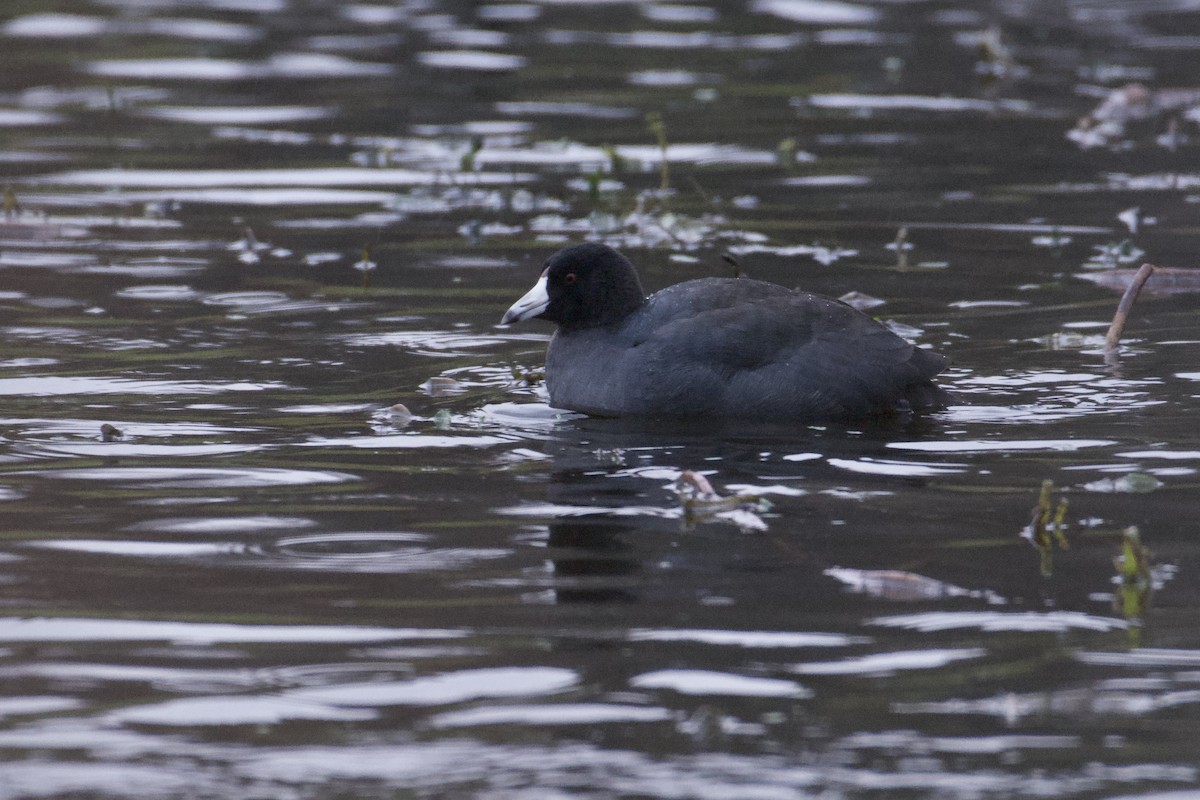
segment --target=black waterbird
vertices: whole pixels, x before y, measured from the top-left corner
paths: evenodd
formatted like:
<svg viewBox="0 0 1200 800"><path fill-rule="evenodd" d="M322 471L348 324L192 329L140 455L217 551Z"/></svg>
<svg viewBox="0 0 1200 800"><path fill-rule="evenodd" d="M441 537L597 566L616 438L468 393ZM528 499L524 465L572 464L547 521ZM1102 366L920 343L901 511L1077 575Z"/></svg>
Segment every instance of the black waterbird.
<svg viewBox="0 0 1200 800"><path fill-rule="evenodd" d="M756 280L708 277L679 283L646 297L632 263L616 250L603 244L587 243L568 247L551 256L535 286L505 313L501 325L538 317L558 324L546 354L545 378L552 406L599 416L654 416L746 418L779 421L850 420L942 409L950 399L932 380L947 365L947 358L912 345L872 318L838 300Z"/></svg>

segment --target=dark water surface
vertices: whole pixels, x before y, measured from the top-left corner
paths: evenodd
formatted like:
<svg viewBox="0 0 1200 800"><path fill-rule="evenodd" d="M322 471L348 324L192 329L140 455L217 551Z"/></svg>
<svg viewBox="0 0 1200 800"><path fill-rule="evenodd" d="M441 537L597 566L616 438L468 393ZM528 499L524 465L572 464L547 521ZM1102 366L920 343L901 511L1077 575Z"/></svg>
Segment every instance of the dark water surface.
<svg viewBox="0 0 1200 800"><path fill-rule="evenodd" d="M1200 797L1199 321L1194 293L1161 291L1138 302L1118 354L1102 352L1123 268L1200 264L1200 8L1186 0L1017 2L492 3L263 0L13 0L0 9L0 172L7 187L0 250L0 798L853 798ZM651 290L692 276L730 274L729 253L755 278L884 301L869 311L955 360L946 381L963 404L913 424L848 427L590 420L548 409L536 380L549 328L495 325L559 245L597 238L625 248ZM1044 554L1026 537L1045 480L1047 517L1063 508L1066 550L1044 529ZM685 504L674 485L686 469L703 473L727 504Z"/></svg>

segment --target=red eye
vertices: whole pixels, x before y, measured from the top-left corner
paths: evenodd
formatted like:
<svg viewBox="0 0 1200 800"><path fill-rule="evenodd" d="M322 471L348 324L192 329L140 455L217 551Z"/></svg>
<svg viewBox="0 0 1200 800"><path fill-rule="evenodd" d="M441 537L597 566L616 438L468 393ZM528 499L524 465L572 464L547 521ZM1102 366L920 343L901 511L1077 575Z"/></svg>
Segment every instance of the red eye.
<svg viewBox="0 0 1200 800"><path fill-rule="evenodd" d="M577 280L577 275L574 273L568 273L563 279L564 285L573 285Z"/></svg>

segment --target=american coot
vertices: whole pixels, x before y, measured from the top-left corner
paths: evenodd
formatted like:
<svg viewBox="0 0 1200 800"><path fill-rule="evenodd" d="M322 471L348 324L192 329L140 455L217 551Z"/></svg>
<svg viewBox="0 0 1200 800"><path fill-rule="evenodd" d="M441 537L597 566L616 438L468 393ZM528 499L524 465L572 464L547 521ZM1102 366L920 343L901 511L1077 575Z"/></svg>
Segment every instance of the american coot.
<svg viewBox="0 0 1200 800"><path fill-rule="evenodd" d="M629 415L731 417L808 421L851 419L943 408L949 396L931 381L948 363L944 357L911 345L878 322L840 301L755 280L712 277L685 281L646 298L633 265L619 252L603 244L588 243L568 247L551 256L535 286L505 313L501 325L537 317L558 324L547 351L545 376L552 406L605 417Z"/></svg>

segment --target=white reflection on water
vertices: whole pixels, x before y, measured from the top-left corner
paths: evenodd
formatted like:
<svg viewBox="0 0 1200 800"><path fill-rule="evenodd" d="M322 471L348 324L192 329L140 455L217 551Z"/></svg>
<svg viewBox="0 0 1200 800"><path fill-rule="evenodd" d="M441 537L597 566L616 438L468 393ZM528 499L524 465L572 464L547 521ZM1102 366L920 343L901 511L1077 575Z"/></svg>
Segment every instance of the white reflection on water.
<svg viewBox="0 0 1200 800"><path fill-rule="evenodd" d="M718 15L715 9L701 5L664 4L654 3L652 4L638 4L639 10L644 17L652 21L670 23L695 23L702 24L716 21Z"/></svg>
<svg viewBox="0 0 1200 800"><path fill-rule="evenodd" d="M144 725L183 726L269 725L291 720L313 720L347 722L374 719L378 714L372 710L338 708L289 696L257 696L232 695L186 698L111 712L104 717L109 722L119 724L130 723Z"/></svg>
<svg viewBox="0 0 1200 800"><path fill-rule="evenodd" d="M828 463L832 466L852 472L888 476L915 477L928 477L942 475L964 473L970 466L966 464L947 463L941 464L885 460L864 457L860 459L829 458Z"/></svg>
<svg viewBox="0 0 1200 800"><path fill-rule="evenodd" d="M0 35L22 38L71 39L105 35L109 36L132 35L140 36L151 35L206 41L246 42L261 38L263 31L258 27L214 20L179 18L136 18L120 20L111 20L72 14L50 13L35 13L15 18L0 26Z"/></svg>
<svg viewBox="0 0 1200 800"><path fill-rule="evenodd" d="M643 689L666 689L688 695L713 696L775 697L803 698L810 697L811 692L792 681L780 679L753 677L709 670L687 669L673 669L644 673L633 677L630 681L631 686Z"/></svg>
<svg viewBox="0 0 1200 800"><path fill-rule="evenodd" d="M930 452L965 453L996 452L1022 452L1029 451L1052 452L1070 452L1082 449L1115 445L1117 441L1093 439L1036 440L968 440L889 442L886 447L897 449Z"/></svg>
<svg viewBox="0 0 1200 800"><path fill-rule="evenodd" d="M551 30L544 35L545 41L550 44L562 46L593 46L601 44L616 48L634 48L658 50L698 50L775 51L789 50L800 46L806 42L806 35L797 33L783 34L740 35L722 32L702 31L679 32L652 30L641 30L624 33L598 33L589 31Z"/></svg>
<svg viewBox="0 0 1200 800"><path fill-rule="evenodd" d="M285 53L272 56L264 62L256 62L209 58L119 59L95 61L85 64L85 70L94 75L111 78L130 78L144 80L213 81L231 81L273 78L339 78L384 76L392 73L396 67L388 64L357 62L340 56L315 53Z"/></svg>
<svg viewBox="0 0 1200 800"><path fill-rule="evenodd" d="M343 472L303 470L280 468L174 468L128 467L114 466L90 468L42 470L30 474L58 479L111 481L149 488L245 488L337 484L362 480L359 476Z"/></svg>
<svg viewBox="0 0 1200 800"><path fill-rule="evenodd" d="M901 714L931 714L976 717L982 715L997 717L1012 727L1028 717L1079 718L1094 724L1097 716L1145 717L1158 711L1200 703L1200 691L1179 689L1172 685L1164 687L1141 687L1141 691L1125 691L1097 685L1079 689L1062 689L1039 692L1012 692L980 698L959 698L932 701L895 703L892 710ZM1175 771L1178 780L1194 782L1200 771L1190 767L1173 766L1166 769Z"/></svg>
<svg viewBox="0 0 1200 800"><path fill-rule="evenodd" d="M184 534L237 533L252 533L277 530L297 530L313 527L316 523L310 518L264 515L254 516L209 516L189 518L173 518L145 520L128 527L128 530L143 531L148 530Z"/></svg>
<svg viewBox="0 0 1200 800"><path fill-rule="evenodd" d="M447 50L443 51L426 51L417 54L417 60L426 67L441 69L459 69L472 71L501 72L516 70L526 65L526 59L522 56L475 50Z"/></svg>
<svg viewBox="0 0 1200 800"><path fill-rule="evenodd" d="M211 189L188 189L133 191L115 191L100 193L74 193L70 195L42 195L35 198L42 202L69 202L85 205L101 205L168 202L206 203L224 205L276 206L367 205L382 205L391 202L395 197L391 192L347 189L291 188L257 189L248 188L215 188Z"/></svg>
<svg viewBox="0 0 1200 800"><path fill-rule="evenodd" d="M76 709L82 705L80 701L75 698L68 697L27 695L25 696L0 698L0 720L13 716L33 715L62 712Z"/></svg>
<svg viewBox="0 0 1200 800"><path fill-rule="evenodd" d="M637 116L637 110L632 108L609 106L602 106L581 102L523 101L506 101L496 103L496 109L499 113L522 117L531 116L573 116L598 119L629 119Z"/></svg>
<svg viewBox="0 0 1200 800"><path fill-rule="evenodd" d="M720 76L709 74L700 74L684 70L645 70L630 73L627 78L629 84L637 86L660 87L686 87L703 83L710 84L720 82Z"/></svg>
<svg viewBox="0 0 1200 800"><path fill-rule="evenodd" d="M65 540L30 541L24 544L29 547L76 552L126 556L185 558L228 554L243 551L245 545L226 543L145 542L139 541L96 540L73 539Z"/></svg>
<svg viewBox="0 0 1200 800"><path fill-rule="evenodd" d="M445 181L445 175L435 171L420 171L396 168L376 169L337 167L305 169L223 169L201 170L107 169L82 170L46 175L31 180L44 184L105 187L169 188L248 187L307 187L436 185ZM469 184L508 184L532 180L532 176L512 173L472 172Z"/></svg>
<svg viewBox="0 0 1200 800"><path fill-rule="evenodd" d="M180 767L138 765L126 763L101 763L52 761L32 758L3 766L5 797L22 798L50 797L63 795L128 797L132 787L136 793L132 796L151 798L187 796L195 789L195 776ZM96 739L96 732L89 729L88 738Z"/></svg>
<svg viewBox="0 0 1200 800"><path fill-rule="evenodd" d="M9 267L80 267L95 264L96 260L95 256L58 252L36 252L7 249L0 253L0 266Z"/></svg>
<svg viewBox="0 0 1200 800"><path fill-rule="evenodd" d="M238 444L151 444L116 442L80 442L76 443L44 443L30 449L46 454L56 454L95 457L168 457L209 456L250 453L263 450L265 446Z"/></svg>
<svg viewBox="0 0 1200 800"><path fill-rule="evenodd" d="M1116 453L1118 457L1138 459L1192 460L1200 460L1200 450L1182 450L1156 449L1154 450L1135 451Z"/></svg>
<svg viewBox="0 0 1200 800"><path fill-rule="evenodd" d="M634 642L645 641L672 642L683 641L722 646L736 646L750 648L840 647L869 642L869 638L835 633L815 632L711 630L668 629L635 629L628 632L627 639Z"/></svg>
<svg viewBox="0 0 1200 800"><path fill-rule="evenodd" d="M426 435L413 432L384 435L347 437L343 438L325 438L315 437L298 445L306 447L368 449L411 449L468 447L477 448L487 448L520 440L515 436L453 434L439 435Z"/></svg>
<svg viewBox="0 0 1200 800"><path fill-rule="evenodd" d="M0 108L0 127L19 127L61 124L64 120L62 116L51 112Z"/></svg>
<svg viewBox="0 0 1200 800"><path fill-rule="evenodd" d="M543 342L548 340L548 335L535 333L506 333L494 334L462 333L440 330L402 330L373 333L338 335L332 338L349 346L365 347L394 346L403 347L418 355L442 357L453 357L474 355L472 348L494 348L509 342Z"/></svg>
<svg viewBox="0 0 1200 800"><path fill-rule="evenodd" d="M167 395L217 394L287 388L282 384L271 382L252 383L236 382L223 384L191 381L145 380L122 378L110 378L79 376L37 376L0 379L0 395L46 396L113 394Z"/></svg>
<svg viewBox="0 0 1200 800"><path fill-rule="evenodd" d="M262 430L260 428L218 425L193 421L181 422L135 422L118 419L79 419L65 418L55 419L8 417L0 419L0 424L10 427L10 435L18 430L21 438L30 438L61 435L94 437L99 433L101 424L107 422L123 430L127 436L163 437L180 436L216 436Z"/></svg>
<svg viewBox="0 0 1200 800"><path fill-rule="evenodd" d="M1031 112L1034 107L1026 101L1006 100L999 101L952 97L900 95L830 94L807 96L802 102L818 108L838 109L855 111L868 110L904 110L942 112L975 112L988 113L999 111Z"/></svg>
<svg viewBox="0 0 1200 800"><path fill-rule="evenodd" d="M770 14L794 22L813 25L848 25L872 23L879 19L880 12L868 5L853 4L834 0L755 0L751 7L755 12Z"/></svg>
<svg viewBox="0 0 1200 800"><path fill-rule="evenodd" d="M202 293L186 285L147 285L126 287L114 293L115 297L130 299L144 300L154 302L183 302L196 300L202 297ZM202 269L202 266L189 266L188 269ZM143 274L140 269L132 269L137 274Z"/></svg>
<svg viewBox="0 0 1200 800"><path fill-rule="evenodd" d="M74 14L56 13L36 13L10 19L0 27L0 34L12 37L45 38L72 38L93 36L104 32L108 25L107 21L101 18Z"/></svg>
<svg viewBox="0 0 1200 800"><path fill-rule="evenodd" d="M373 707L403 705L428 706L449 704L484 698L543 695L559 693L575 685L579 678L573 670L549 667L496 667L464 670L398 682L372 681L293 690L286 696L341 706L358 707Z"/></svg>
<svg viewBox="0 0 1200 800"><path fill-rule="evenodd" d="M1076 659L1086 664L1134 668L1200 667L1200 650L1169 648L1138 648L1131 651L1111 652L1081 652L1076 655Z"/></svg>
<svg viewBox="0 0 1200 800"><path fill-rule="evenodd" d="M178 644L209 645L216 643L367 643L416 639L439 639L460 638L467 634L462 631L438 629L393 628L358 626L288 625L251 625L142 620L0 617L0 642L109 642L164 641Z"/></svg>
<svg viewBox="0 0 1200 800"><path fill-rule="evenodd" d="M598 169L606 167L611 163L614 153L620 158L630 162L637 162L647 169L662 163L664 156L668 162L702 165L735 164L768 166L777 164L777 156L774 152L735 145L704 143L672 143L664 150L656 146L629 144L608 149L567 141L554 142L539 142L527 147L485 147L474 154L475 163L483 165L570 166L585 169ZM443 158L447 167L461 155L456 151L446 152Z"/></svg>
<svg viewBox="0 0 1200 800"><path fill-rule="evenodd" d="M631 505L615 507L575 505L530 502L519 505L494 509L494 513L511 516L523 516L539 518L603 516L620 517L630 517L643 516L668 519L679 518L682 514L682 509Z"/></svg>
<svg viewBox="0 0 1200 800"><path fill-rule="evenodd" d="M442 713L432 717L428 723L435 728L451 728L493 725L590 725L601 724L659 722L671 720L674 714L665 708L601 703L563 703L546 705L523 705L517 706L499 705Z"/></svg>
<svg viewBox="0 0 1200 800"><path fill-rule="evenodd" d="M444 570L463 570L482 560L505 558L513 553L510 549L475 547L471 548L439 547L423 544L433 539L431 535L406 532L348 532L282 538L272 545L254 548L254 555L272 560L258 565L274 568L319 570L329 572L378 573L425 573Z"/></svg>
<svg viewBox="0 0 1200 800"><path fill-rule="evenodd" d="M243 106L163 106L142 109L138 112L145 116L172 121L200 124L226 124L237 125L274 124L322 119L331 115L333 110L329 108L306 106L277 106L265 107Z"/></svg>
<svg viewBox="0 0 1200 800"><path fill-rule="evenodd" d="M807 675L867 675L877 677L891 675L898 671L928 669L936 669L958 661L982 658L988 652L982 648L961 648L957 649L935 649L879 653L829 662L816 662L797 664L790 669L798 674Z"/></svg>
<svg viewBox="0 0 1200 800"><path fill-rule="evenodd" d="M1061 611L1043 612L964 611L960 612L932 612L882 617L868 620L868 624L919 631L924 633L969 628L977 628L985 632L1015 631L1020 632L1065 632L1071 630L1086 630L1103 632L1127 629L1128 623L1124 620L1108 617L1099 617L1078 612Z"/></svg>

